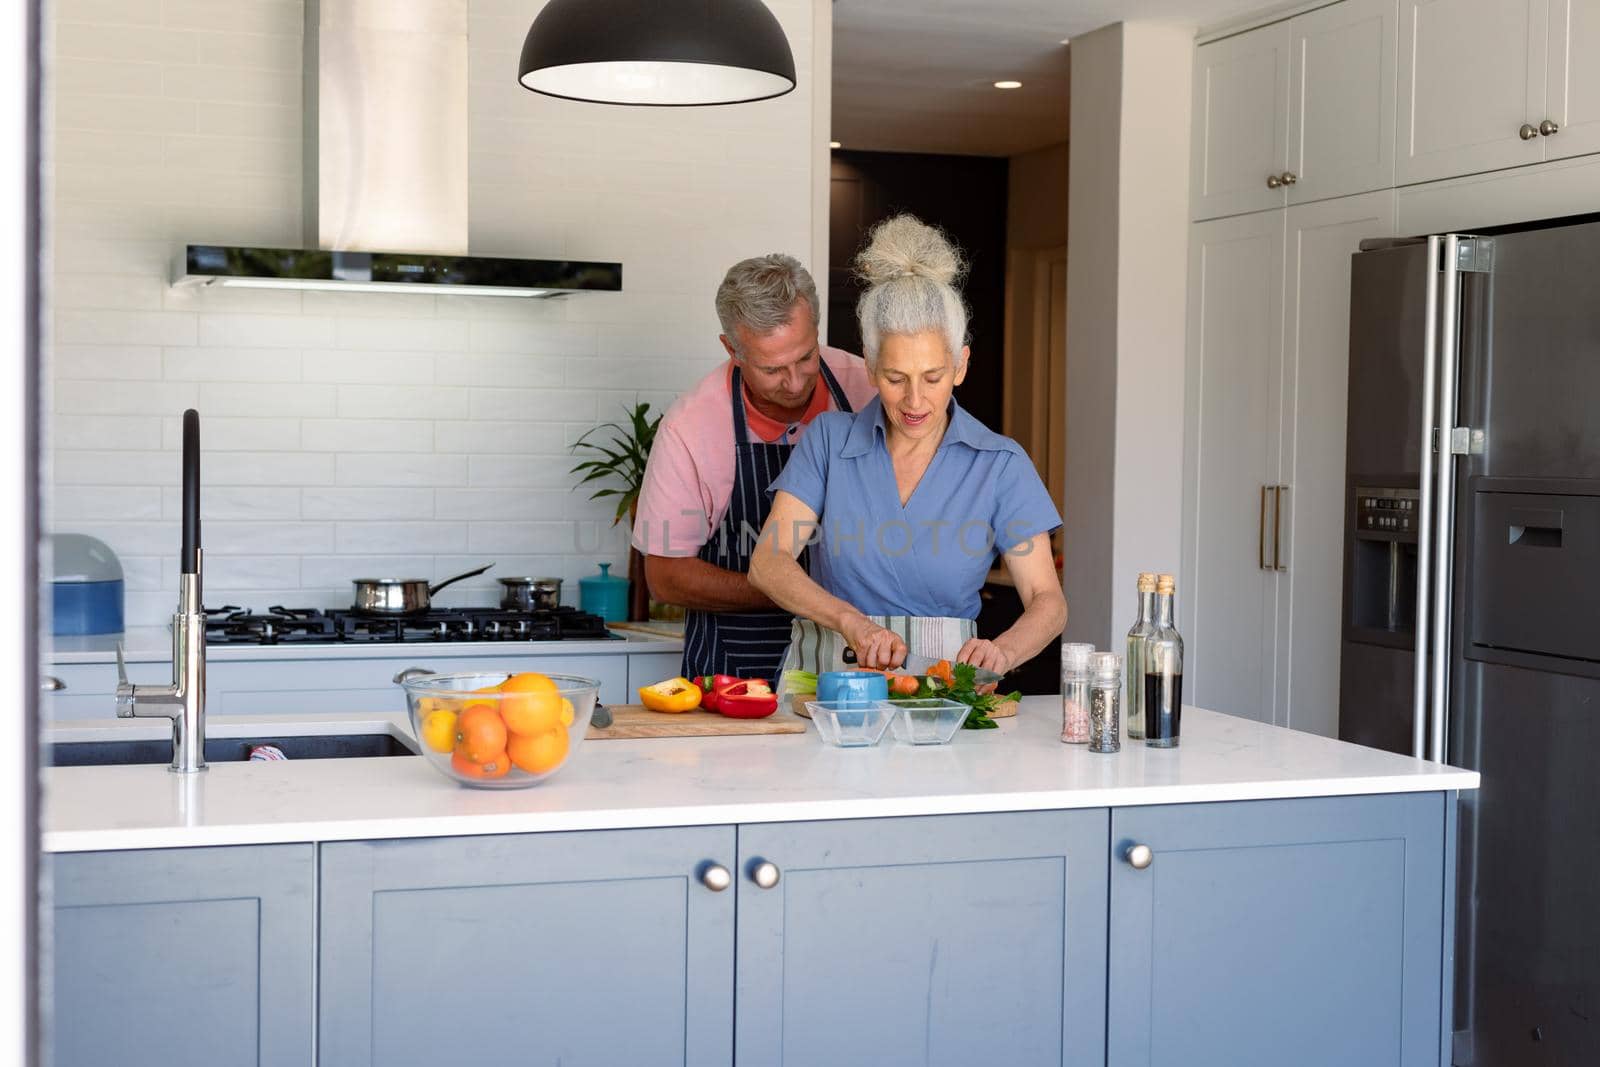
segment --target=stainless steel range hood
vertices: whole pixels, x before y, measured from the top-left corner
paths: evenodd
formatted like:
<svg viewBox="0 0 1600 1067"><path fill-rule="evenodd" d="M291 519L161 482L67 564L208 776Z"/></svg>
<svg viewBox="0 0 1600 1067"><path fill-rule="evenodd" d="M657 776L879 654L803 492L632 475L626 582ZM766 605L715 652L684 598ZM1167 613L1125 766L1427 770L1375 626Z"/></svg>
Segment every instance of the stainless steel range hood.
<svg viewBox="0 0 1600 1067"><path fill-rule="evenodd" d="M191 243L178 252L173 271L174 286L222 286L546 297L584 290L621 290L621 264L468 256L467 0L305 0L304 157L305 250Z"/></svg>

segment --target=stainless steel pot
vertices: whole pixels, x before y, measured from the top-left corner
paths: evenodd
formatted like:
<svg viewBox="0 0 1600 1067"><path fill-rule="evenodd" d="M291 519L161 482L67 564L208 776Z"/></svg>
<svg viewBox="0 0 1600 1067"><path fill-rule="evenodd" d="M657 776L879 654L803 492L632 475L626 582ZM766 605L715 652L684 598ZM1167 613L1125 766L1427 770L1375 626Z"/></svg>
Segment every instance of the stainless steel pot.
<svg viewBox="0 0 1600 1067"><path fill-rule="evenodd" d="M430 607L432 595L452 584L483 573L492 567L492 563L430 585L427 579L366 578L354 579L355 599L353 611L378 615L404 615L426 611Z"/></svg>
<svg viewBox="0 0 1600 1067"><path fill-rule="evenodd" d="M559 607L562 578L503 577L498 579L502 587L500 606L506 610L532 611L541 610L553 610Z"/></svg>

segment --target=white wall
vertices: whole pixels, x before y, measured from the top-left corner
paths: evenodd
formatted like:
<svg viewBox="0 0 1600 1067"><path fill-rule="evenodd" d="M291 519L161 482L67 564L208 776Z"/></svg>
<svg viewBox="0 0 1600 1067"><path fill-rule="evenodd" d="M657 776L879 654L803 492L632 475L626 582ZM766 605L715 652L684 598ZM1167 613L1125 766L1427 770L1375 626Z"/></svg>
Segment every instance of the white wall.
<svg viewBox="0 0 1600 1067"><path fill-rule="evenodd" d="M1070 611L1067 639L1118 650L1136 611L1135 575L1143 570L1177 573L1181 543L1184 365L1192 28L1130 21L1078 36L1072 42L1072 146L1069 181L1066 534L1064 576Z"/></svg>
<svg viewBox="0 0 1600 1067"><path fill-rule="evenodd" d="M809 260L825 237L826 121L815 121L812 77L827 82L831 13L826 0L769 0L794 49L800 90L772 102L712 109L623 109L550 100L519 88L516 57L539 0L470 0L470 243L473 254L614 260L624 263L624 292L545 301L371 294L177 291L166 284L170 256L184 241L292 246L301 244L301 4L296 0L59 0L53 7L54 344L50 360L53 526L106 539L127 568L129 624L162 623L172 611L176 587L178 414L189 405L202 412L208 603L348 605L351 578L372 573L443 576L494 559L491 574L441 593L441 603L492 603L495 575L560 574L570 603L597 560L624 560L625 535L609 528L609 508L573 491L571 441L598 421L617 419L636 397L660 406L721 359L711 296L726 266L746 256L782 249Z"/></svg>

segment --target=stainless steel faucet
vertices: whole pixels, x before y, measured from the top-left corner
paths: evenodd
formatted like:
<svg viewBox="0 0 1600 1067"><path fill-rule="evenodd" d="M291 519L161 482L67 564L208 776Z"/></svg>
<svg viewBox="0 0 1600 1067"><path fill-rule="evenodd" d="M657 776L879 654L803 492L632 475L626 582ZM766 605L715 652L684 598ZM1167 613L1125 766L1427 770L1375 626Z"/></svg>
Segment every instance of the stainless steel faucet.
<svg viewBox="0 0 1600 1067"><path fill-rule="evenodd" d="M170 717L173 722L173 757L169 770L180 773L205 771L205 617L202 592L199 505L199 432L197 412L191 409L183 414L183 509L179 606L173 618L173 682L166 686L133 685L128 680L121 643L117 648L119 682L116 696L118 717Z"/></svg>

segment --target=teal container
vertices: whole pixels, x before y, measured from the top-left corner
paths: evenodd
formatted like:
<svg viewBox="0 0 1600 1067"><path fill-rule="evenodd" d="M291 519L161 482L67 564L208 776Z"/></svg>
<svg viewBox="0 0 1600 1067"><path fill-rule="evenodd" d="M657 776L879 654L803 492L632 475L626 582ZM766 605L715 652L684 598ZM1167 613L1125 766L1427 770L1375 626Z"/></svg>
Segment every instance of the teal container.
<svg viewBox="0 0 1600 1067"><path fill-rule="evenodd" d="M581 610L597 615L607 622L626 621L628 617L629 581L609 574L611 563L599 563L600 574L579 579Z"/></svg>

